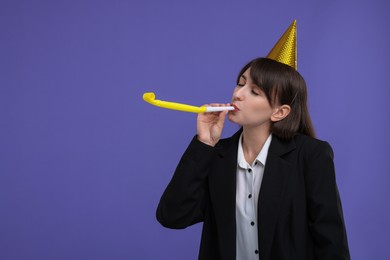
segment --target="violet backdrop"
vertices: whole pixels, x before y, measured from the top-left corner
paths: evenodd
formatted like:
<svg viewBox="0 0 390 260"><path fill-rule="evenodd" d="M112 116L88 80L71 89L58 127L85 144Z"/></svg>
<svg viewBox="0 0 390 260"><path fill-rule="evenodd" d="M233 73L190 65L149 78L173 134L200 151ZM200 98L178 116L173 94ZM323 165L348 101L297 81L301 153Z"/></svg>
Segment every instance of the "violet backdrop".
<svg viewBox="0 0 390 260"><path fill-rule="evenodd" d="M184 230L169 230L160 226L155 218L156 207L181 155L195 132L196 115L156 108L142 101L142 93L153 90L160 99L199 105L211 102L229 102L239 68L253 58L266 55L294 18L298 20L298 69L308 83L310 108L319 138L329 141L334 150L338 185L342 199L351 255L354 260L389 259L390 223L389 196L389 110L386 104L389 98L390 22L388 14L390 4L385 0L335 1L261 1L257 0L207 1L127 1L123 0L99 1L36 1L0 0L0 260L57 259L197 259L201 228L199 224ZM229 122L224 129L224 138L232 134L239 128Z"/></svg>

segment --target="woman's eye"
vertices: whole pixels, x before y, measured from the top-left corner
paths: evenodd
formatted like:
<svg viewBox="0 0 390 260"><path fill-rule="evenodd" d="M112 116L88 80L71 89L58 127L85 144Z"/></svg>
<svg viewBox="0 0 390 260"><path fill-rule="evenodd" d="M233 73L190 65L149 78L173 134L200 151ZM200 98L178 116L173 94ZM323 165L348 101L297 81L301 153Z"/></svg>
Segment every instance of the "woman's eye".
<svg viewBox="0 0 390 260"><path fill-rule="evenodd" d="M251 91L252 94L257 96L258 95L260 94L254 90Z"/></svg>
<svg viewBox="0 0 390 260"><path fill-rule="evenodd" d="M241 82L237 83L237 86L241 87L245 86L245 83L239 83Z"/></svg>

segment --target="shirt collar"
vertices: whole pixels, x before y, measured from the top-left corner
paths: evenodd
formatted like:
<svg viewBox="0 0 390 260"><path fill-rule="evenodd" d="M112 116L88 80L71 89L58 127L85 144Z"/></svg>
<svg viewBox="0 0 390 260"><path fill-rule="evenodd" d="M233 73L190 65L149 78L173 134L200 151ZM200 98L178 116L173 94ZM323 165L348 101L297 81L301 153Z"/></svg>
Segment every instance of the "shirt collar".
<svg viewBox="0 0 390 260"><path fill-rule="evenodd" d="M270 134L263 146L261 150L257 156L254 161L254 163L259 162L264 166L265 166L266 159L268 154L269 147L272 139L272 134ZM238 152L237 159L239 167L246 169L249 167L251 167L246 161L243 153L242 142L242 133L241 133L238 145Z"/></svg>

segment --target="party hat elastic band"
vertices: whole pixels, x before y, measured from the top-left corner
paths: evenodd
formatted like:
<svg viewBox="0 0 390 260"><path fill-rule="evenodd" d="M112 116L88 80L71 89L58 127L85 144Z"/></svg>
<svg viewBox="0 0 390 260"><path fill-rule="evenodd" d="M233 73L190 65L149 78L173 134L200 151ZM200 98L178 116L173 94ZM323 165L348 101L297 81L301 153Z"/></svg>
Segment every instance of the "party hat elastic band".
<svg viewBox="0 0 390 260"><path fill-rule="evenodd" d="M285 64L290 66L297 70L297 42L296 38L297 36L296 23L295 19L275 45L266 57Z"/></svg>

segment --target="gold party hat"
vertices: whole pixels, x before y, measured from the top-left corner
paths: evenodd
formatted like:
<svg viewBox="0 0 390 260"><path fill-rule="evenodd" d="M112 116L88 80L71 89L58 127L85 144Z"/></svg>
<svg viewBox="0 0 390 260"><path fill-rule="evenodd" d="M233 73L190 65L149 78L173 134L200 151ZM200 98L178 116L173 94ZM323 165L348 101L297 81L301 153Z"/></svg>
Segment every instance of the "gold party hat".
<svg viewBox="0 0 390 260"><path fill-rule="evenodd" d="M285 64L290 66L297 70L297 51L296 34L297 36L296 27L296 21L295 19L275 45L266 57Z"/></svg>

